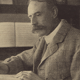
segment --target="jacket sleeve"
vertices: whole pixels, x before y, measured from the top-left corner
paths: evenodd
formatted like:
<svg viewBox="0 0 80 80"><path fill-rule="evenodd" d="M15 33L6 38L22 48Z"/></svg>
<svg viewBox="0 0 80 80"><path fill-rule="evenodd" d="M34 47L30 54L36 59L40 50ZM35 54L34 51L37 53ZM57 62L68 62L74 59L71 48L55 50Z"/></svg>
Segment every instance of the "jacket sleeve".
<svg viewBox="0 0 80 80"><path fill-rule="evenodd" d="M80 39L78 43L77 42L78 46L77 44L76 48L75 52L76 51L73 57L71 65L71 70L70 68L72 80L80 80Z"/></svg>
<svg viewBox="0 0 80 80"><path fill-rule="evenodd" d="M8 73L10 74L14 74L18 73L18 72L23 70L26 69L26 70L33 65L33 61L32 63L33 59L33 55L35 51L35 47L33 47L33 49L23 51L23 52L15 56L13 56L4 60L3 63L7 65L9 70Z"/></svg>

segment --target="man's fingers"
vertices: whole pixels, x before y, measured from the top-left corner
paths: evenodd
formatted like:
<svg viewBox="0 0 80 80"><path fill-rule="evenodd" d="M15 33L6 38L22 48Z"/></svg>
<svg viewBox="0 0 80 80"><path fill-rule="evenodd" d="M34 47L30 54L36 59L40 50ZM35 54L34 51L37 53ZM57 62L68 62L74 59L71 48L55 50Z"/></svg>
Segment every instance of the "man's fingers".
<svg viewBox="0 0 80 80"><path fill-rule="evenodd" d="M21 76L20 73L19 74L16 78L18 78L20 80L29 80L27 75L22 74Z"/></svg>
<svg viewBox="0 0 80 80"><path fill-rule="evenodd" d="M35 77L36 76L32 74L34 73L31 71L22 71L18 73L15 77L19 79L20 80L32 80L34 76Z"/></svg>
<svg viewBox="0 0 80 80"><path fill-rule="evenodd" d="M21 79L19 80L24 79L26 78L27 80L29 77L29 73L26 71L22 71L18 73L18 75L17 73L15 77Z"/></svg>
<svg viewBox="0 0 80 80"><path fill-rule="evenodd" d="M16 76L16 78L18 78L20 80L43 80L41 78L31 71L23 71L19 72Z"/></svg>
<svg viewBox="0 0 80 80"><path fill-rule="evenodd" d="M16 75L15 77L17 78L22 76L22 71L17 74Z"/></svg>

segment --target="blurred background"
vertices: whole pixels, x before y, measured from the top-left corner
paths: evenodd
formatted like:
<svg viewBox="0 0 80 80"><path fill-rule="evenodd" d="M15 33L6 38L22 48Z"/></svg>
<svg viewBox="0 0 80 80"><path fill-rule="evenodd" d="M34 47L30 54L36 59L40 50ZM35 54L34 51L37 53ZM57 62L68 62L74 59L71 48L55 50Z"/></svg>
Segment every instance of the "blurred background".
<svg viewBox="0 0 80 80"><path fill-rule="evenodd" d="M27 15L27 9L28 5L27 4L27 0L0 0L0 60L4 60L4 59L13 55L15 55L23 51L24 50L31 49L35 43L38 39L38 36L34 34L31 33L31 28L32 26L30 25L30 21ZM80 29L80 0L56 0L57 2L57 4L59 11L58 17L62 19L66 19L71 25L79 29Z"/></svg>

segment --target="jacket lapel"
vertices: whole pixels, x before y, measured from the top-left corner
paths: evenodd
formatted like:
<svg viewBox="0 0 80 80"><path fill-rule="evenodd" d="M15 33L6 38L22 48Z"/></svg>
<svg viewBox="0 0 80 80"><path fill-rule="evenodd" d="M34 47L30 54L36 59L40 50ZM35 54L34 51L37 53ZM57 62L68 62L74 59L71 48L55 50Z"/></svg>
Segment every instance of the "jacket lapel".
<svg viewBox="0 0 80 80"><path fill-rule="evenodd" d="M39 63L38 68L43 62L44 61L50 56L57 51L58 47L58 45L57 44L53 44L53 47L51 47L51 45L48 46L46 51L44 55L41 60L40 65Z"/></svg>
<svg viewBox="0 0 80 80"><path fill-rule="evenodd" d="M67 34L70 29L71 26L65 21L63 19L61 27L57 33L54 37L52 42L49 44L45 53L41 60L41 61L38 67L49 57L57 51L59 47L58 44L64 41L65 38Z"/></svg>

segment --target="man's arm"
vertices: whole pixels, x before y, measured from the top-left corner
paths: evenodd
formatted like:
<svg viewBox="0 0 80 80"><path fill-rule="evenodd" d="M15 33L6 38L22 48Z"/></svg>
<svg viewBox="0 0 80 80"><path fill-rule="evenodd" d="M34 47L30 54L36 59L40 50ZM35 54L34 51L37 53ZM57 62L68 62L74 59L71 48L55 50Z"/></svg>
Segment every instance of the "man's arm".
<svg viewBox="0 0 80 80"><path fill-rule="evenodd" d="M0 74L7 74L9 70L9 69L7 65L1 62L0 63Z"/></svg>
<svg viewBox="0 0 80 80"><path fill-rule="evenodd" d="M0 63L0 74L7 74L5 73L11 74L15 74L19 72L24 70L25 67L26 69L26 70L33 65L32 60L33 62L32 58L33 59L34 48L32 49L23 51L23 52L15 56L13 56L4 60L4 61Z"/></svg>
<svg viewBox="0 0 80 80"><path fill-rule="evenodd" d="M23 52L15 56L13 56L4 60L1 64L0 62L0 74L7 74L5 73L10 74L15 74L19 72L25 70L23 69L27 70L31 67L33 66L33 55L37 47L40 40L38 40L35 45L34 45L32 49L23 51Z"/></svg>

